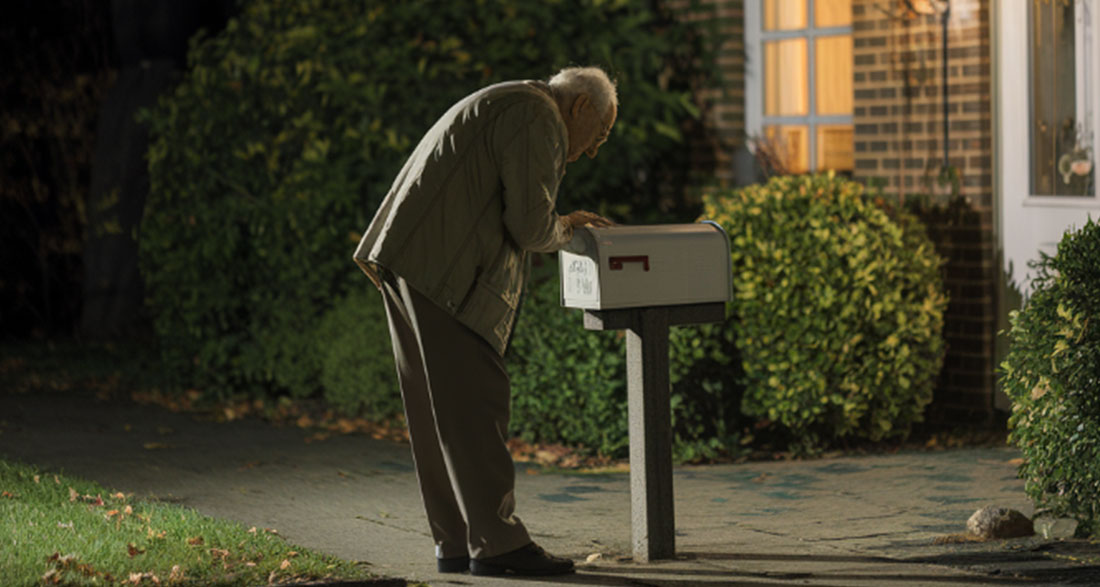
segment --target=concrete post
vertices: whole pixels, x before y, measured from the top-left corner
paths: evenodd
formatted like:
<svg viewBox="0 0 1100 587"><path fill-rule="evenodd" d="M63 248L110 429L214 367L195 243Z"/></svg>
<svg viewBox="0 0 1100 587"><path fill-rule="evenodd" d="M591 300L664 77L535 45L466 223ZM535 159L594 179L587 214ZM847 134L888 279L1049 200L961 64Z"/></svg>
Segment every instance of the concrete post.
<svg viewBox="0 0 1100 587"><path fill-rule="evenodd" d="M669 342L668 310L664 306L638 309L633 325L626 332L627 385L629 416L630 465L632 508L632 539L634 559L638 562L648 562L653 559L674 558L675 549L671 445L670 387L668 362Z"/></svg>
<svg viewBox="0 0 1100 587"><path fill-rule="evenodd" d="M636 562L675 558L675 519L674 512L671 451L672 443L668 339L670 326L723 321L725 317L725 303L718 303L605 310L585 310L584 327L589 330L627 330L627 385L629 420L633 556Z"/></svg>

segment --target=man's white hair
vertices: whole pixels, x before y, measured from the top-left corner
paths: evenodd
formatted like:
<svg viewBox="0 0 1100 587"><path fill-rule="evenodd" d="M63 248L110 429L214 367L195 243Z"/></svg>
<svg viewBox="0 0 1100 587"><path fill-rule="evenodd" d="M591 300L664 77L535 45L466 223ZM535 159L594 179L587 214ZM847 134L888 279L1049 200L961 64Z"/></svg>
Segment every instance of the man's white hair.
<svg viewBox="0 0 1100 587"><path fill-rule="evenodd" d="M582 94L587 94L600 114L605 116L612 106L618 107L617 90L615 84L600 67L569 67L561 70L549 80L549 85L560 96L568 101Z"/></svg>

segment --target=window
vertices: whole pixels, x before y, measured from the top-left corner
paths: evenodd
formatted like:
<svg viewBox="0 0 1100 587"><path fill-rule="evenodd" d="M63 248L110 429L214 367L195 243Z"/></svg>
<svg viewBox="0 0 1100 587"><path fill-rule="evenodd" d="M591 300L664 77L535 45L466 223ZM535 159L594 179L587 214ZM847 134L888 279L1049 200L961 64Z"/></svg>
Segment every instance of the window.
<svg viewBox="0 0 1100 587"><path fill-rule="evenodd" d="M765 137L772 145L788 170L795 173L830 169L845 172L853 170L852 82L853 66L851 23L851 0L748 0L746 4L746 44L749 55L749 71L746 81L749 134Z"/></svg>
<svg viewBox="0 0 1100 587"><path fill-rule="evenodd" d="M1040 196L1093 196L1095 192L1095 174L1093 162L1092 76L1096 75L1089 12L1091 2L1084 0L1032 0L1029 4L1030 117L1032 194Z"/></svg>

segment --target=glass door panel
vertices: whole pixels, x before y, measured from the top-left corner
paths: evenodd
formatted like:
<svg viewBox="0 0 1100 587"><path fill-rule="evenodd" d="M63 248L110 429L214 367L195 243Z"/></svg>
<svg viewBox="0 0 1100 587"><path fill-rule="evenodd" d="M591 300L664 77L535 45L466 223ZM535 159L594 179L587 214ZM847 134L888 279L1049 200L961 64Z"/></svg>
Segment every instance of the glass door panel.
<svg viewBox="0 0 1100 587"><path fill-rule="evenodd" d="M1082 93L1077 84L1089 85L1087 76L1097 74L1079 66L1077 51L1081 35L1074 24L1081 2L1044 1L1036 0L1030 4L1029 28L1031 109L1030 116L1031 155L1030 160L1032 194L1038 196L1091 196L1095 194L1091 129L1087 129L1082 114L1087 106L1077 102Z"/></svg>

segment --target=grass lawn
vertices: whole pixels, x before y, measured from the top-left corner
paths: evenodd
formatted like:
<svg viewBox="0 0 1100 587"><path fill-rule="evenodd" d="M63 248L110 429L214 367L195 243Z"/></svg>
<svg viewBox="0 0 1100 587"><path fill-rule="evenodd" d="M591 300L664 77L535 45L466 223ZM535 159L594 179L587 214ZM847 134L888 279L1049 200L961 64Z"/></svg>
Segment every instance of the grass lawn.
<svg viewBox="0 0 1100 587"><path fill-rule="evenodd" d="M138 584L143 585L257 585L323 580L368 580L371 575L352 563L296 547L271 531L207 517L182 506L135 499L88 481L41 471L26 465L0 460L0 581L5 585L65 584L72 585Z"/></svg>

